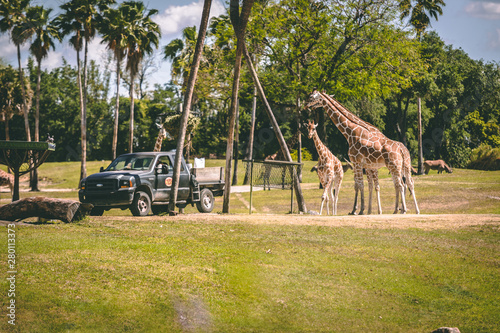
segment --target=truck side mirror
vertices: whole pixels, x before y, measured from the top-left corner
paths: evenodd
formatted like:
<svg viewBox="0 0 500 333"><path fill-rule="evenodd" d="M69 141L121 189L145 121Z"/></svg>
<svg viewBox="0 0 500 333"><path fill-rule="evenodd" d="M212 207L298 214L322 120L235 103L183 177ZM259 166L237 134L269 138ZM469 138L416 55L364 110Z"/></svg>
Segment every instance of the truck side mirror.
<svg viewBox="0 0 500 333"><path fill-rule="evenodd" d="M162 174L162 169L163 169L161 164L160 164L156 166L156 173L158 174Z"/></svg>
<svg viewBox="0 0 500 333"><path fill-rule="evenodd" d="M99 170L99 172L103 172L104 170L105 169L101 166Z"/></svg>

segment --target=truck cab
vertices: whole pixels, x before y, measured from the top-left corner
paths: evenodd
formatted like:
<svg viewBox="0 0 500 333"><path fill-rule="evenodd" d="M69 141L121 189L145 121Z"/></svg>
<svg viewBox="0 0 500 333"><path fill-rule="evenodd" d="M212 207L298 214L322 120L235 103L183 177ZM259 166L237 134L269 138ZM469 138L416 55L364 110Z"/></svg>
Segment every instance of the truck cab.
<svg viewBox="0 0 500 333"><path fill-rule="evenodd" d="M149 152L124 154L115 159L109 166L97 173L89 176L81 181L79 193L79 198L81 202L94 204L91 215L102 215L104 211L113 208L130 209L134 216L145 216L151 211L155 214L166 212L170 200L175 154L175 150L167 152ZM176 206L185 207L188 203L195 204L200 212L210 212L213 208L213 196L222 195L224 186L223 178L213 179L206 184L204 181L200 189L200 184L182 157ZM203 199L200 193L204 193Z"/></svg>

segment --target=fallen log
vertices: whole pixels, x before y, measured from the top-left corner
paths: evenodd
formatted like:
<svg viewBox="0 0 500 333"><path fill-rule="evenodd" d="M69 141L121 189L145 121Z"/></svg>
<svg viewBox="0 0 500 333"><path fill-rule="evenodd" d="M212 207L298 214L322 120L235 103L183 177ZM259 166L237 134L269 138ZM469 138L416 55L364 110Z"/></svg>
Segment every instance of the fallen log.
<svg viewBox="0 0 500 333"><path fill-rule="evenodd" d="M0 207L0 220L17 221L32 217L37 217L47 219L56 219L68 223L80 220L90 213L90 212L94 205L72 200L41 197L28 197Z"/></svg>

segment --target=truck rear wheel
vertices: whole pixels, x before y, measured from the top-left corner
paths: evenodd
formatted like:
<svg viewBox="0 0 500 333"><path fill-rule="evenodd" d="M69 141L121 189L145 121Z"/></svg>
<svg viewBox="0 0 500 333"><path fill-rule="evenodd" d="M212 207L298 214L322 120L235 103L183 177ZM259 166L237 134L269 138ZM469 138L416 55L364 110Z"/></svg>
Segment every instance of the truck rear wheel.
<svg viewBox="0 0 500 333"><path fill-rule="evenodd" d="M137 191L135 194L133 202L130 208L131 211L134 216L146 216L149 212L151 208L151 200L147 193L146 193L142 191Z"/></svg>
<svg viewBox="0 0 500 333"><path fill-rule="evenodd" d="M204 188L206 189L201 190L200 195L200 201L195 203L199 212L204 213L209 213L213 210L214 206L214 198L213 194L210 189Z"/></svg>

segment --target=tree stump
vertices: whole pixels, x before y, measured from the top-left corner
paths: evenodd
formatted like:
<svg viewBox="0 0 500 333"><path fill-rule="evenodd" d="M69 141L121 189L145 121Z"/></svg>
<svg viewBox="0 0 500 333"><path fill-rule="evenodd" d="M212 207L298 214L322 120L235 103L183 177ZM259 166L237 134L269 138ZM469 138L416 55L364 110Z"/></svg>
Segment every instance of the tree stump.
<svg viewBox="0 0 500 333"><path fill-rule="evenodd" d="M31 217L36 217L48 219L56 219L68 223L80 220L90 213L90 212L94 205L72 200L41 197L31 197L19 200L0 207L0 220L17 221Z"/></svg>

